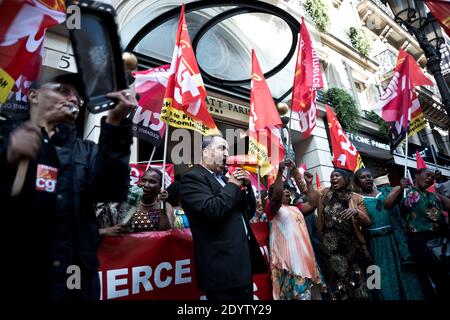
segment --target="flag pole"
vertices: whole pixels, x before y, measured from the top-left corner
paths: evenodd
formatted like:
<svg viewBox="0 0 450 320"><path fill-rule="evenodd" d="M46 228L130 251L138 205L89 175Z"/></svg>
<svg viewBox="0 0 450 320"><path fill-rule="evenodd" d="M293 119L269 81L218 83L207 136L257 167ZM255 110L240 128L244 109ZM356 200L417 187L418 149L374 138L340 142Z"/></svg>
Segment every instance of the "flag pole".
<svg viewBox="0 0 450 320"><path fill-rule="evenodd" d="M170 125L166 124L165 136L164 143L164 152L163 159L162 178L162 183L161 190L164 191L165 189L165 174L166 168L167 154L168 140L169 126ZM161 202L160 205L161 205L161 209L164 209L164 202Z"/></svg>
<svg viewBox="0 0 450 320"><path fill-rule="evenodd" d="M150 157L147 164L146 171L148 170L152 161L156 150L156 146L154 146Z"/></svg>
<svg viewBox="0 0 450 320"><path fill-rule="evenodd" d="M433 157L433 158L435 165L435 170L438 170L437 162L435 154L434 147L435 146L431 145L431 149Z"/></svg>
<svg viewBox="0 0 450 320"><path fill-rule="evenodd" d="M288 136L287 139L287 155L289 158L290 154L291 138L291 134L292 116L292 107L291 105L289 116Z"/></svg>
<svg viewBox="0 0 450 320"><path fill-rule="evenodd" d="M407 178L408 170L408 141L409 133L407 129L406 133L405 146L405 160L404 173L404 177ZM406 195L406 189L404 189L403 196L405 199Z"/></svg>
<svg viewBox="0 0 450 320"><path fill-rule="evenodd" d="M258 197L261 204L261 196L260 179L260 167L258 163L257 166L257 183Z"/></svg>

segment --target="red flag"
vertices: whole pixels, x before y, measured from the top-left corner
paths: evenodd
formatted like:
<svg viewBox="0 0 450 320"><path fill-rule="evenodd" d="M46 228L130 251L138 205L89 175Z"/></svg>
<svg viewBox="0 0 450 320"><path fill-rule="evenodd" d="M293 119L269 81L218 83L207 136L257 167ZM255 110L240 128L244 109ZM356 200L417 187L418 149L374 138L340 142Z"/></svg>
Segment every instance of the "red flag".
<svg viewBox="0 0 450 320"><path fill-rule="evenodd" d="M139 138L146 140L156 146L159 145L165 132L166 124L161 119L161 110L165 92L169 76L170 65L165 65L148 70L133 72L132 74L135 79L135 90L140 96L137 109L129 115L133 122L133 134Z"/></svg>
<svg viewBox="0 0 450 320"><path fill-rule="evenodd" d="M38 78L42 60L41 52L43 45L46 29L65 21L65 1L45 0L34 0L22 1L4 0L0 5L0 12L2 12L2 17L0 21L0 78L3 79L0 88L0 102L5 101L15 81L23 77L19 84L28 83ZM25 95L28 88L24 86L21 91Z"/></svg>
<svg viewBox="0 0 450 320"><path fill-rule="evenodd" d="M397 61L394 76L379 101L374 111L388 123L394 135L394 141L393 145L396 146L401 142L408 129L407 129L411 119L411 113L420 114L421 112L418 100L413 90L414 86L427 85L432 85L432 83L422 72L412 56L400 49Z"/></svg>
<svg viewBox="0 0 450 320"><path fill-rule="evenodd" d="M422 168L427 168L427 166L425 162L422 157L421 157L419 152L416 149L416 166L417 170L424 169Z"/></svg>
<svg viewBox="0 0 450 320"><path fill-rule="evenodd" d="M326 112L329 129L330 133L333 156L333 163L335 167L346 169L354 172L355 171L364 166L358 151L357 150L348 138L341 126L334 113L328 105L326 105Z"/></svg>
<svg viewBox="0 0 450 320"><path fill-rule="evenodd" d="M260 175L264 176L276 168L285 156L285 150L281 141L279 129L282 125L280 117L275 105L271 94L259 64L254 50L252 50L251 101L250 100L249 135L249 154L256 155L260 169Z"/></svg>
<svg viewBox="0 0 450 320"><path fill-rule="evenodd" d="M317 110L315 102L316 94L316 90L323 87L323 81L322 77L319 57L313 45L305 23L303 17L300 31L296 67L295 71L291 106L292 110L299 113L300 125L300 129L304 138L309 137L316 124L317 114Z"/></svg>
<svg viewBox="0 0 450 320"><path fill-rule="evenodd" d="M188 32L185 16L184 4L183 3L179 20L175 46L172 59L167 87L164 97L164 104L162 110L162 120L172 126L181 128L185 128L198 131L204 135L215 134L219 132L207 108L205 99L207 94L197 63L192 47Z"/></svg>
<svg viewBox="0 0 450 320"><path fill-rule="evenodd" d="M321 182L319 177L318 172L315 173L316 179L316 186L318 190L321 186Z"/></svg>
<svg viewBox="0 0 450 320"><path fill-rule="evenodd" d="M432 14L436 19L445 31L450 38L450 1L446 0L440 0L442 1L434 0L424 0L424 1L430 10Z"/></svg>

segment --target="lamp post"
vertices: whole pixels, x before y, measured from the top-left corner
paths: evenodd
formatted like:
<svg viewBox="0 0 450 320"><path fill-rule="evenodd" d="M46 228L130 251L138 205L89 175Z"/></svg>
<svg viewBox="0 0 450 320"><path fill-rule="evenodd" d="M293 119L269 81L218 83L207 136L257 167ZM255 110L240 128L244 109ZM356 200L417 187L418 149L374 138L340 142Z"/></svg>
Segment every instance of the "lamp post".
<svg viewBox="0 0 450 320"><path fill-rule="evenodd" d="M384 0L384 2L389 4L395 16L395 21L400 24L405 26L408 32L416 38L427 59L427 68L433 75L436 81L437 86L442 98L442 102L450 120L450 92L441 70L441 55L440 48L444 41L441 27L436 22L434 18L431 14L426 12L424 1L418 0Z"/></svg>

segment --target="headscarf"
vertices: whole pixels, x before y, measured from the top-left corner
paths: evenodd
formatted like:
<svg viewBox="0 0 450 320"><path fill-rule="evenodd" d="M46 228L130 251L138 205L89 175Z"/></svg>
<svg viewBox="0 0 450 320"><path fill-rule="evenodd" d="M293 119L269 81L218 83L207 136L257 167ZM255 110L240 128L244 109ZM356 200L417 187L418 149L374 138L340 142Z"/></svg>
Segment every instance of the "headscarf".
<svg viewBox="0 0 450 320"><path fill-rule="evenodd" d="M342 189L338 190L333 190L330 188L327 194L326 199L331 200L332 197L337 197L337 199L344 201L349 201L352 195L353 188L352 190L351 176L349 172L345 170L339 168L335 168L331 174L331 175L336 172L341 175L344 179L344 185Z"/></svg>

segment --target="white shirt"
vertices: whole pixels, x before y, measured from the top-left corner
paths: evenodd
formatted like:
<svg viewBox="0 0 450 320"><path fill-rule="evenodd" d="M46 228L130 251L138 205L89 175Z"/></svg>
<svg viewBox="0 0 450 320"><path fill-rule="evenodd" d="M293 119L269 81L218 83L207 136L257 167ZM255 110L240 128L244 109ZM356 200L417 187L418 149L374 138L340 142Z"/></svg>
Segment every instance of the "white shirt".
<svg viewBox="0 0 450 320"><path fill-rule="evenodd" d="M209 169L205 167L203 167L211 173L220 184L223 187L225 187L226 184L224 180L222 179L223 175L219 175ZM247 227L245 223L244 216L243 218L242 214L241 212L241 216L245 230L246 236L248 236L248 232Z"/></svg>

